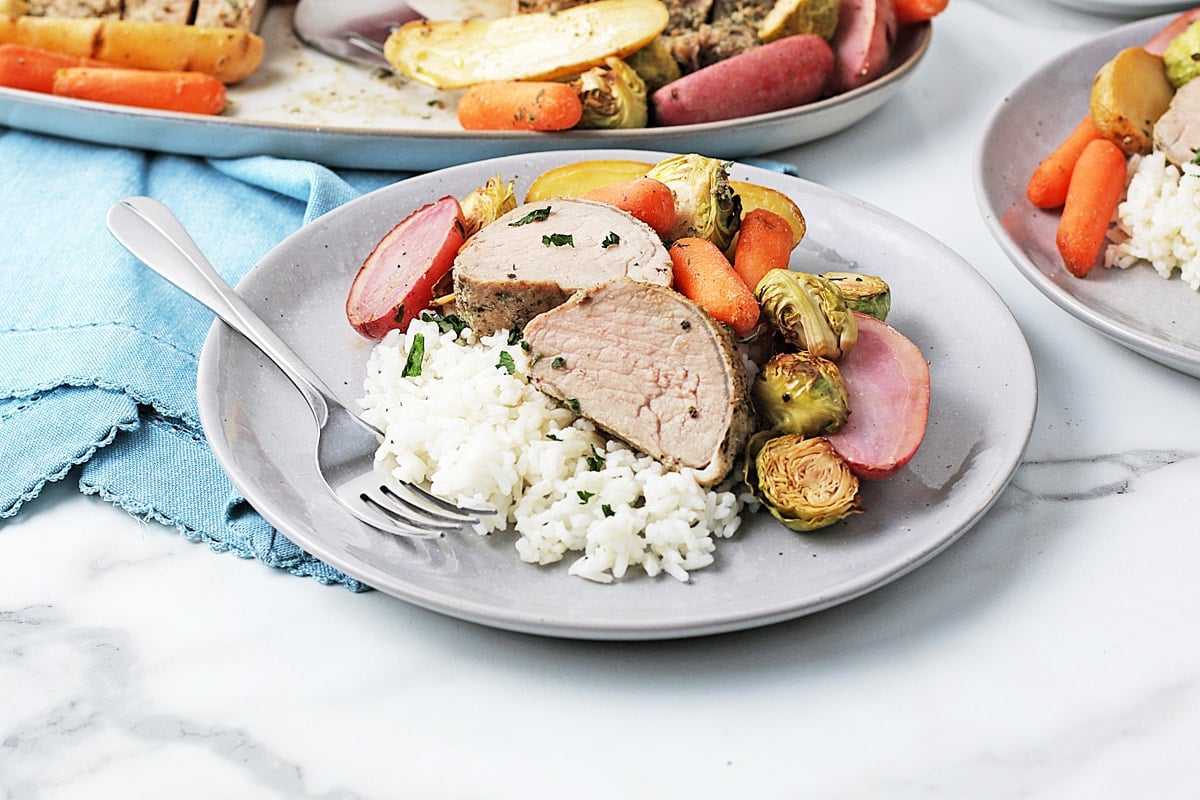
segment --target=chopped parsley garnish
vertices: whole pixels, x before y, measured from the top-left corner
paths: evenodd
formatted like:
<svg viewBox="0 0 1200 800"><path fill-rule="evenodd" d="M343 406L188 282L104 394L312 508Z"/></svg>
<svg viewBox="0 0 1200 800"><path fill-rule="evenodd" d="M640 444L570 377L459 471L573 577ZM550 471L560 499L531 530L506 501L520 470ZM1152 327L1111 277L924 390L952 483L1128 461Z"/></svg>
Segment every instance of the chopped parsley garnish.
<svg viewBox="0 0 1200 800"><path fill-rule="evenodd" d="M509 223L509 226L519 226L545 220L549 217L551 209L550 205L545 207L533 210L521 218L513 222Z"/></svg>
<svg viewBox="0 0 1200 800"><path fill-rule="evenodd" d="M612 508L610 504L604 503L601 507L604 517L612 517L615 513Z"/></svg>
<svg viewBox="0 0 1200 800"><path fill-rule="evenodd" d="M515 373L516 369L515 361L510 353L506 351L501 351L497 365L497 368L504 368L510 375Z"/></svg>
<svg viewBox="0 0 1200 800"><path fill-rule="evenodd" d="M592 454L586 457L586 461L589 471L597 472L602 470L605 465L605 458L599 454L593 445L592 449Z"/></svg>
<svg viewBox="0 0 1200 800"><path fill-rule="evenodd" d="M577 491L577 495L580 499L581 504L586 504L591 498L595 496L595 493L581 490Z"/></svg>
<svg viewBox="0 0 1200 800"><path fill-rule="evenodd" d="M601 247L606 249L613 246L616 246L620 240L618 235L614 232L610 231L601 243Z"/></svg>
<svg viewBox="0 0 1200 800"><path fill-rule="evenodd" d="M420 376L422 372L422 367L424 355L424 348L425 342L423 333L416 333L413 337L402 373L402 377L408 378Z"/></svg>
<svg viewBox="0 0 1200 800"><path fill-rule="evenodd" d="M512 346L522 342L522 332L520 328L514 327L509 330L507 340L507 345Z"/></svg>
<svg viewBox="0 0 1200 800"><path fill-rule="evenodd" d="M574 414L579 415L580 413L580 404L578 400L574 398L570 398L564 401L565 404Z"/></svg>
<svg viewBox="0 0 1200 800"><path fill-rule="evenodd" d="M567 246L574 247L573 236L572 234L553 233L542 237L542 244L546 246Z"/></svg>
<svg viewBox="0 0 1200 800"><path fill-rule="evenodd" d="M552 359L551 364L552 369L560 369L564 368L565 364L565 359L561 356L557 356Z"/></svg>
<svg viewBox="0 0 1200 800"><path fill-rule="evenodd" d="M439 313L430 311L423 311L420 318L424 321L436 323L440 331L444 333L452 332L459 336L468 326L466 322L460 317L454 314L443 315Z"/></svg>

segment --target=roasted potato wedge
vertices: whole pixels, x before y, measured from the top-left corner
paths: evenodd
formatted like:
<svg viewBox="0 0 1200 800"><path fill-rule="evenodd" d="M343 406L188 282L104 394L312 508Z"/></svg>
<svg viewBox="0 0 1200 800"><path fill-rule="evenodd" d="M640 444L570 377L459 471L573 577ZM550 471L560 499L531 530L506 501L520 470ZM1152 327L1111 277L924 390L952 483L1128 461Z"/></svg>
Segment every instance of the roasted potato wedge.
<svg viewBox="0 0 1200 800"><path fill-rule="evenodd" d="M760 24L757 32L760 39L764 41L771 41L788 36L800 34L816 34L828 40L832 39L837 27L839 16L840 0L779 0L766 15Z"/></svg>
<svg viewBox="0 0 1200 800"><path fill-rule="evenodd" d="M635 160L607 159L595 159L572 163L550 169L534 179L525 196L525 202L534 202L556 197L577 197L593 189L630 180L646 174L654 164ZM800 209L788 196L776 190L756 184L734 180L730 182L741 199L742 213L758 207L766 208L784 217L793 230L793 246L799 244L806 232L806 222Z"/></svg>
<svg viewBox="0 0 1200 800"><path fill-rule="evenodd" d="M419 20L405 24L391 34L385 44L385 58L399 72L415 80L441 89L457 89L488 81L517 80L552 80L572 77L610 57L622 58L651 43L667 26L669 14L661 0L600 0L554 13L528 13L487 21L440 21Z"/></svg>
<svg viewBox="0 0 1200 800"><path fill-rule="evenodd" d="M193 70L207 73L228 84L243 80L255 71L263 59L265 48L263 39L254 33L240 29L205 27L179 24L108 19L17 16L0 16L0 43L17 43L77 56L90 57L128 67L157 70Z"/></svg>
<svg viewBox="0 0 1200 800"><path fill-rule="evenodd" d="M1149 153L1153 148L1153 128L1155 123L1167 109L1176 91L1166 76L1162 57L1147 52L1144 48L1135 46L1121 51L1101 68L1094 78L1090 96L1090 111L1094 122L1104 136L1115 143L1128 155Z"/></svg>

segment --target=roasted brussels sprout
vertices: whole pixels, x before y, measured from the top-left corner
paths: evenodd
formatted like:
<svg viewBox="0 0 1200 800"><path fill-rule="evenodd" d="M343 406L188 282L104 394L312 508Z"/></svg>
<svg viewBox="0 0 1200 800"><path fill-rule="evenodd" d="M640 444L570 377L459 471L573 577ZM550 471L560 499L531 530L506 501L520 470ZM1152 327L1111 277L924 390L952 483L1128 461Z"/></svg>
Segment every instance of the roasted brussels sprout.
<svg viewBox="0 0 1200 800"><path fill-rule="evenodd" d="M588 129L608 129L645 128L648 122L648 105L645 83L635 70L618 58L610 57L605 60L605 66L597 66L584 72L572 83L580 97L583 107L583 115L577 127Z"/></svg>
<svg viewBox="0 0 1200 800"><path fill-rule="evenodd" d="M812 354L835 360L852 349L857 340L857 324L840 291L833 282L818 275L784 269L771 269L760 281L755 290L763 315L789 343Z"/></svg>
<svg viewBox="0 0 1200 800"><path fill-rule="evenodd" d="M834 432L844 424L849 414L849 399L838 366L830 360L805 352L776 354L769 359L756 376L752 386L753 399L764 426L778 433L791 433L806 436L815 436Z"/></svg>
<svg viewBox="0 0 1200 800"><path fill-rule="evenodd" d="M1171 84L1177 89L1200 74L1200 20L1193 23L1181 33L1171 40L1162 53L1162 60L1166 74Z"/></svg>
<svg viewBox="0 0 1200 800"><path fill-rule="evenodd" d="M462 198L460 205L466 225L464 238L469 237L499 217L517 206L513 181L506 182L498 175L488 179L484 186L475 189Z"/></svg>
<svg viewBox="0 0 1200 800"><path fill-rule="evenodd" d="M695 154L684 154L666 159L654 165L645 175L667 184L675 194L676 218L674 225L665 238L671 241L686 236L694 236L710 240L721 250L726 250L740 227L741 200L729 181L726 162Z"/></svg>
<svg viewBox="0 0 1200 800"><path fill-rule="evenodd" d="M660 35L646 46L636 51L625 59L629 66L634 69L643 80L648 94L681 77L682 73L680 66L671 53L669 46Z"/></svg>
<svg viewBox="0 0 1200 800"><path fill-rule="evenodd" d="M791 530L801 532L818 530L862 511L858 479L825 437L808 438L795 434L778 435L765 431L754 435L748 443L744 469L745 482L755 496L775 518Z"/></svg>
<svg viewBox="0 0 1200 800"><path fill-rule="evenodd" d="M757 33L761 40L770 41L792 35L807 34L814 34L831 40L837 28L840 4L839 0L778 0L760 23Z"/></svg>
<svg viewBox="0 0 1200 800"><path fill-rule="evenodd" d="M884 280L876 276L847 272L825 272L820 275L833 282L840 290L847 305L850 309L876 318L884 322L890 310L891 297L890 288Z"/></svg>

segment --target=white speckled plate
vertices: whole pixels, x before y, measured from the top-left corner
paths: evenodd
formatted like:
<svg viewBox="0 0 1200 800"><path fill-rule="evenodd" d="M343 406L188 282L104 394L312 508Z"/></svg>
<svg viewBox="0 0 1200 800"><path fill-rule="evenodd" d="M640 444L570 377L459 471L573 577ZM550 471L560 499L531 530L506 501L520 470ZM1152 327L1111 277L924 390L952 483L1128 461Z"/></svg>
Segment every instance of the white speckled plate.
<svg viewBox="0 0 1200 800"><path fill-rule="evenodd" d="M268 55L255 75L229 91L230 106L225 114L213 117L147 110L42 95L0 87L0 125L86 141L182 154L223 158L266 154L313 161L335 167L422 171L504 155L536 151L614 147L696 152L723 158L746 158L816 140L850 127L880 107L897 92L927 52L933 31L929 22L902 28L888 73L862 88L801 107L714 123L630 130L547 133L462 131L455 116L456 93L439 91L334 59L299 44L291 30L292 6L278 5L270 8L262 29Z"/></svg>
<svg viewBox="0 0 1200 800"><path fill-rule="evenodd" d="M1114 17L1144 17L1188 9L1196 5L1193 0L1052 0L1054 4L1074 10Z"/></svg>
<svg viewBox="0 0 1200 800"><path fill-rule="evenodd" d="M1094 73L1117 52L1128 46L1143 44L1172 18L1171 14L1124 25L1054 59L1026 79L1001 104L990 121L976 158L976 185L979 201L989 228L1021 273L1058 306L1117 342L1156 361L1194 376L1200 376L1200 295L1178 279L1165 280L1147 266L1118 271L1095 267L1084 280L1073 277L1062 266L1055 242L1059 212L1038 210L1026 200L1025 187L1034 168L1088 112L1089 91Z"/></svg>
<svg viewBox="0 0 1200 800"><path fill-rule="evenodd" d="M771 186L791 195L807 216L808 234L794 256L793 267L811 271L856 269L883 275L893 288L892 324L918 344L931 363L932 401L927 437L913 461L894 478L864 486L866 512L815 535L793 534L764 514L755 516L731 539L719 541L715 564L693 573L691 583L639 574L605 586L567 575L567 562L540 568L519 561L511 534L454 536L432 543L394 539L358 523L327 497L315 472L309 442L310 414L297 392L254 348L219 322L208 335L200 363L198 387L201 421L219 460L251 503L288 537L317 556L377 589L437 612L495 627L554 636L597 639L663 639L743 629L809 614L858 597L920 566L950 545L984 514L1010 480L1030 436L1036 403L1036 379L1026 341L1005 304L969 265L939 242L903 221L852 197L783 174L738 164L732 177ZM429 173L374 192L317 219L278 245L240 283L238 291L349 402L359 397L371 343L355 335L344 318L344 298L358 266L384 232L420 205L445 194L460 196L496 173L517 181L519 195L544 169L581 158L614 157L655 162L669 154L639 151L547 152L503 158Z"/></svg>

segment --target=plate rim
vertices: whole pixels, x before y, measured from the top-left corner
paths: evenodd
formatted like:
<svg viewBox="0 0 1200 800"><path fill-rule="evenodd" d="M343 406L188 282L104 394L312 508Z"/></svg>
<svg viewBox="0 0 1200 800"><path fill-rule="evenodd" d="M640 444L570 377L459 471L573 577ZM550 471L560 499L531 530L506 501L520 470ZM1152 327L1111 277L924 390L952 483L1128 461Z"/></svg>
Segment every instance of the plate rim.
<svg viewBox="0 0 1200 800"><path fill-rule="evenodd" d="M906 228L908 232L960 264L965 274L1008 320L1018 339L1015 356L1023 374L1014 376L1025 401L1013 416L1019 425L1005 433L1004 459L964 513L964 522L944 536L887 563L875 565L826 591L822 600L797 608L794 602L783 601L733 613L710 615L702 620L665 627L662 621L620 619L607 624L590 623L585 629L561 623L547 623L537 612L489 607L471 602L443 602L425 592L396 593L394 586L397 577L374 565L364 571L357 565L349 565L318 536L314 538L287 519L275 519L267 512L260 512L287 537L322 560L386 594L445 615L500 629L564 638L598 640L660 640L709 635L768 625L816 613L866 595L923 565L951 546L982 518L1003 493L1020 464L1032 435L1037 403L1037 377L1032 355L1016 320L1001 297L972 266L943 243L895 215L836 190L807 180L740 163L737 168L752 174L768 175L814 192L838 196ZM214 386L224 343L237 335L216 320L206 336L199 362L197 386L201 422L217 459L237 487L252 504L259 491L241 475L220 432L222 423ZM394 187L427 178L420 176L368 193L339 208L348 215L383 192L400 191ZM598 150L594 153L606 158L653 158L671 155L662 151L626 150ZM439 173L496 171L495 164L522 158L512 156L449 168ZM277 244L241 281L246 281L277 253L287 248L305 229L301 229ZM581 157L577 150L529 154L529 157L565 160ZM581 580L562 572L561 580Z"/></svg>

